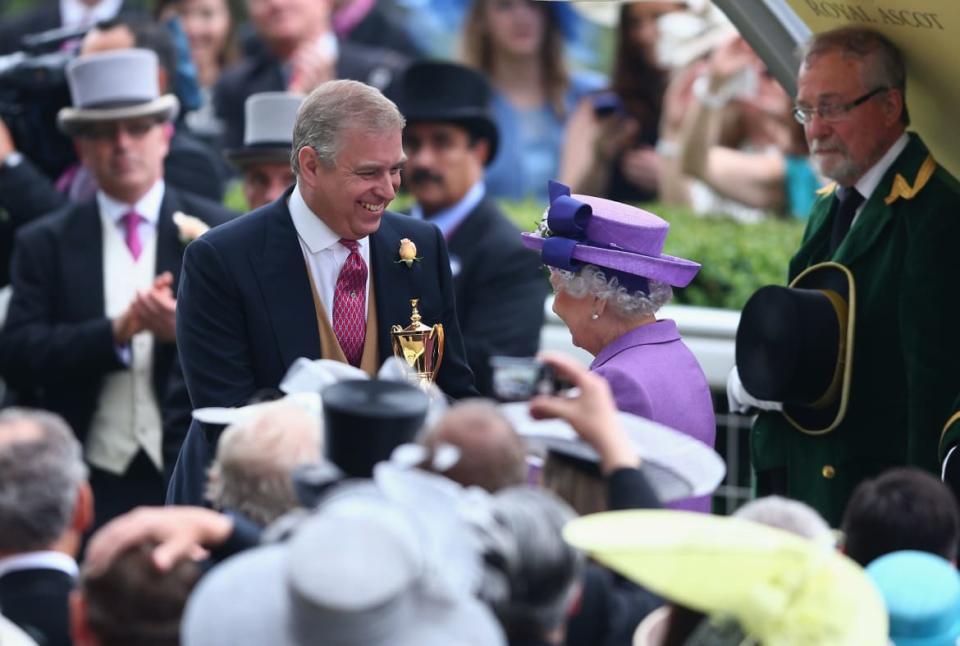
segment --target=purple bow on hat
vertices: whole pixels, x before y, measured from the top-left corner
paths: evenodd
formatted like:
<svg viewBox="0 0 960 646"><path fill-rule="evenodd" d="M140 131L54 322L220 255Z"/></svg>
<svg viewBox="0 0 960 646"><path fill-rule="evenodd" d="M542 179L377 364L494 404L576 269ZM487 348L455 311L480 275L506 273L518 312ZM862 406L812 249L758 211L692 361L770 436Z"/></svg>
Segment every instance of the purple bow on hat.
<svg viewBox="0 0 960 646"><path fill-rule="evenodd" d="M523 242L529 248L540 251L545 265L576 272L583 264L591 264L604 268L606 273L617 276L627 289L648 292L648 278L679 287L687 286L699 270L700 264L661 253L670 224L652 213L614 201L582 195L572 196L569 187L553 180L549 184L550 204L547 213L547 225L552 235L545 237L531 233L523 233Z"/></svg>

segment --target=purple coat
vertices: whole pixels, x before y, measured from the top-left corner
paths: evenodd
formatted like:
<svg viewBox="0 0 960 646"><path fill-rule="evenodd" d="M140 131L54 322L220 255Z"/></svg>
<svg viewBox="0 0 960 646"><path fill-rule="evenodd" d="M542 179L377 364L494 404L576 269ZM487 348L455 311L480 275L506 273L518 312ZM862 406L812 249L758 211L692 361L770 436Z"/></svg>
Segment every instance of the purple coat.
<svg viewBox="0 0 960 646"><path fill-rule="evenodd" d="M667 318L631 330L602 349L591 364L591 370L607 379L611 387L618 408L668 426L692 437L714 448L716 425L710 390L704 374L694 355L682 341L675 322ZM709 495L667 505L671 508L710 512Z"/></svg>

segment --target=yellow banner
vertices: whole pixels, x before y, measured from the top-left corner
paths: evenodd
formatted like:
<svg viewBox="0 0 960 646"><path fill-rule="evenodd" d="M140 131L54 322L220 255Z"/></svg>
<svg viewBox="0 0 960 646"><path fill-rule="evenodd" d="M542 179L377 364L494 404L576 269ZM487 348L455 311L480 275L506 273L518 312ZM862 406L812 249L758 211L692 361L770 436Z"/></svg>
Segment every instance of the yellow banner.
<svg viewBox="0 0 960 646"><path fill-rule="evenodd" d="M920 133L938 161L956 176L960 177L960 137L956 133L960 116L960 0L858 0L845 2L822 0L787 0L793 9L814 32L826 31L847 24L863 25L881 32L902 49L906 58L908 76L907 97L912 129Z"/></svg>

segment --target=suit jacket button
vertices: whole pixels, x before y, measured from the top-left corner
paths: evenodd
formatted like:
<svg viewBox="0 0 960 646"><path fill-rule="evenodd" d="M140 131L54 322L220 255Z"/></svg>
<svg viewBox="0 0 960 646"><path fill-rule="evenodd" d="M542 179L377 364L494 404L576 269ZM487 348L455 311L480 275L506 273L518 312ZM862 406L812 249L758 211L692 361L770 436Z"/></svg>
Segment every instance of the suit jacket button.
<svg viewBox="0 0 960 646"><path fill-rule="evenodd" d="M830 479L834 478L836 474L836 470L833 466L828 464L823 466L822 471L822 476L826 479Z"/></svg>

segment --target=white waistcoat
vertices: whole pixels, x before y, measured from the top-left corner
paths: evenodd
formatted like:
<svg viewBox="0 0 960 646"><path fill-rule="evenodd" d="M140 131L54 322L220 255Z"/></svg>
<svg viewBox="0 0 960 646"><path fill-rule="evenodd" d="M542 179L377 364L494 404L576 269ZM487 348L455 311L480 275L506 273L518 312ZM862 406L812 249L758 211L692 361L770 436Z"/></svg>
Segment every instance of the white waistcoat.
<svg viewBox="0 0 960 646"><path fill-rule="evenodd" d="M158 469L162 469L162 424L160 412L153 389L152 372L154 338L150 332L140 332L133 337L130 344L130 360L128 368L110 373L105 377L86 442L85 455L90 464L118 475L123 474L141 447ZM134 260L116 224L102 215L105 313L111 320L123 313L139 291L152 287L155 272L157 236L153 236L143 248L138 261Z"/></svg>

